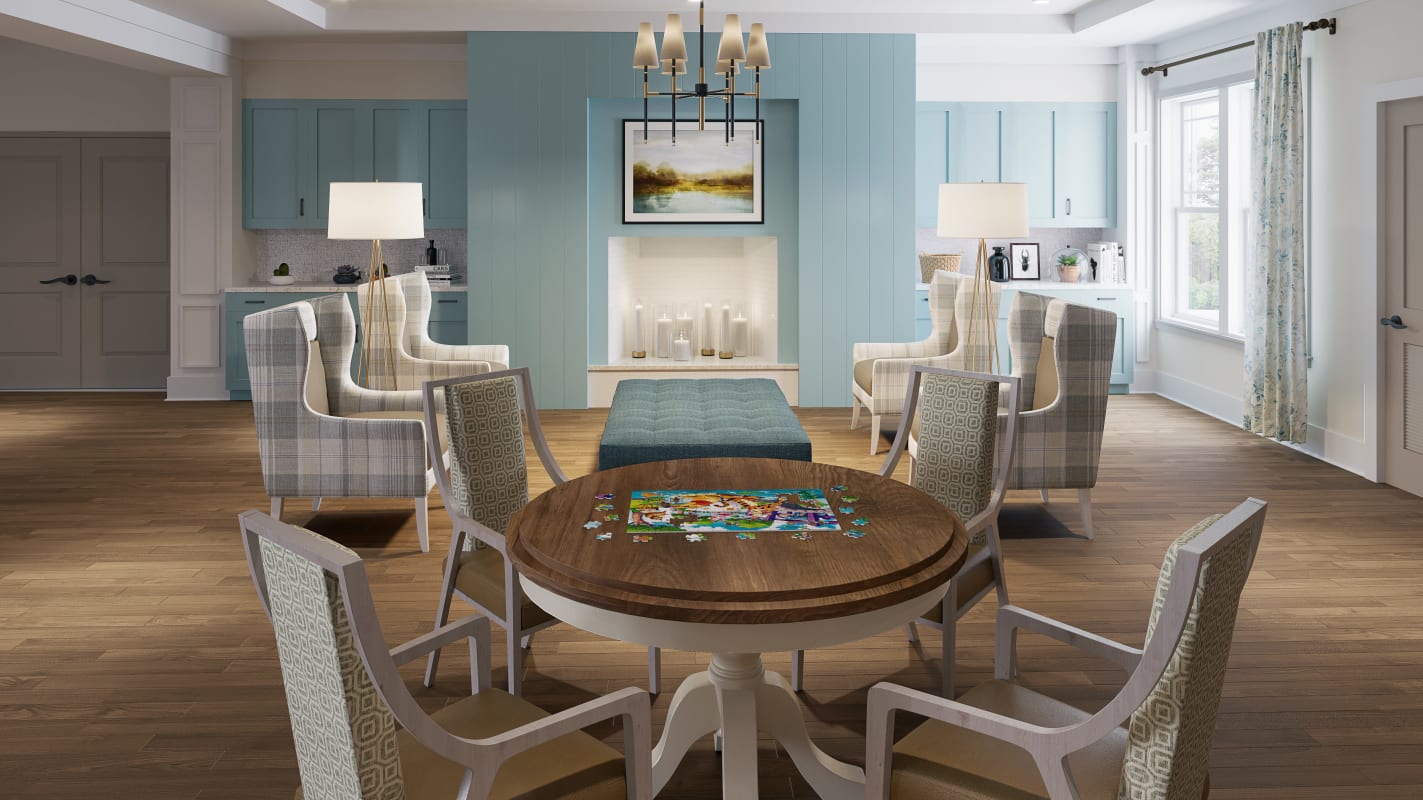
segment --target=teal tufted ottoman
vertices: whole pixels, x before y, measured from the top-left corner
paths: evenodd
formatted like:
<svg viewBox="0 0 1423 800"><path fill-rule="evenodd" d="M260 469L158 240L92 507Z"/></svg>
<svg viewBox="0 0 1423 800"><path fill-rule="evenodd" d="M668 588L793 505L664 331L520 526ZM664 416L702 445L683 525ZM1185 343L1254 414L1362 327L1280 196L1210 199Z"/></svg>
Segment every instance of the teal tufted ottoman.
<svg viewBox="0 0 1423 800"><path fill-rule="evenodd" d="M754 457L812 461L810 440L774 380L758 378L754 379L702 379L624 380L618 384L599 448L599 470L646 462L703 457Z"/></svg>

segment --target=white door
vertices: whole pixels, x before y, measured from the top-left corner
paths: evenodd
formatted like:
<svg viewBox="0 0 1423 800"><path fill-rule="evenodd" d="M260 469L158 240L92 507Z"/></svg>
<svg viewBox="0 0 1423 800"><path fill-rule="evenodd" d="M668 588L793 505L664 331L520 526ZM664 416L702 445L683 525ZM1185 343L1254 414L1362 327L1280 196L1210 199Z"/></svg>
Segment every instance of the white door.
<svg viewBox="0 0 1423 800"><path fill-rule="evenodd" d="M1384 481L1412 493L1423 496L1423 98L1388 103L1386 115L1386 286L1385 315L1381 320L1386 358L1385 386Z"/></svg>
<svg viewBox="0 0 1423 800"><path fill-rule="evenodd" d="M82 271L80 227L81 211L81 146L79 138L0 138L0 389L73 388L81 386L81 286L78 281Z"/></svg>

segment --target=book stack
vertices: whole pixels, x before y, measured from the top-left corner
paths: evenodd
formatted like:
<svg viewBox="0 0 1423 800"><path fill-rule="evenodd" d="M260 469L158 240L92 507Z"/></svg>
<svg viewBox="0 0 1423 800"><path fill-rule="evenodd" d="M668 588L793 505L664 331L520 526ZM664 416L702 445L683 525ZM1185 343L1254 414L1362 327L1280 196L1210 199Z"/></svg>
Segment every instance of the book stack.
<svg viewBox="0 0 1423 800"><path fill-rule="evenodd" d="M419 265L415 267L416 271L424 273L432 287L447 286L459 280L462 276L451 271L450 264L442 265Z"/></svg>

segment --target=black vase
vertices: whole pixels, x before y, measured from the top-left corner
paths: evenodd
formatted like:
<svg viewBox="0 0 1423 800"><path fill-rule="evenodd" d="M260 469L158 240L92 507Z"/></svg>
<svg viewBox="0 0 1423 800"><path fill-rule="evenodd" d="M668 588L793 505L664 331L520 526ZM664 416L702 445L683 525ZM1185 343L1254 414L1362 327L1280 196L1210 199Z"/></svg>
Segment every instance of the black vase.
<svg viewBox="0 0 1423 800"><path fill-rule="evenodd" d="M1004 252L1005 247L993 247L993 254L988 258L989 276L991 281L996 282L1007 282L1009 279L1009 259Z"/></svg>

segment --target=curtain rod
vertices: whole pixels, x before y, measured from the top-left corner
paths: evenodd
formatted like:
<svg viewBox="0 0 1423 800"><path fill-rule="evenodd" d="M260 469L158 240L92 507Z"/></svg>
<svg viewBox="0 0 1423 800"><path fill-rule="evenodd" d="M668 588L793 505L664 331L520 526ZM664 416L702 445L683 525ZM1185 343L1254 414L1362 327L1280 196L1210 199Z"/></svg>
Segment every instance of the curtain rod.
<svg viewBox="0 0 1423 800"><path fill-rule="evenodd" d="M1168 75L1169 69L1185 64L1250 47L1255 46L1255 41L1248 41L1156 66L1146 67L1141 70L1142 76L1149 76L1158 72L1164 76ZM1337 32L1336 18L1322 18L1303 25L1305 31L1327 30L1331 36Z"/></svg>

